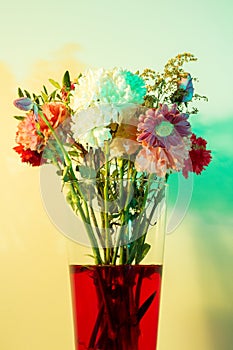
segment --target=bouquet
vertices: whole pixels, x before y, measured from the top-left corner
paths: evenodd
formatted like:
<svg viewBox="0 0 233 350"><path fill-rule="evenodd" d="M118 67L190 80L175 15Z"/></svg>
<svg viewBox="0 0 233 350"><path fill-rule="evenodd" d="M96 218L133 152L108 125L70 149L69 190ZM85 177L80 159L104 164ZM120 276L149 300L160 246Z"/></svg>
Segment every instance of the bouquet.
<svg viewBox="0 0 233 350"><path fill-rule="evenodd" d="M165 184L172 173L181 172L186 179L191 171L199 175L211 161L211 152L206 149L207 141L192 132L190 116L199 112L192 104L195 100L208 99L194 92L194 84L198 80L183 69L184 63L197 60L191 53L183 53L169 60L161 73L148 69L135 73L121 68L88 70L72 80L67 70L61 84L49 78L54 89L50 93L45 86L39 94L30 93L26 90L18 89L19 98L14 101L15 106L26 114L14 117L19 120L16 135L17 146L13 148L20 156L22 161L34 166L45 166L52 163L57 169L57 174L61 177L62 187L67 201L74 212L82 221L91 246L94 265L103 267L118 266L118 272L110 277L106 269L100 274L96 272L95 283L99 288L100 307L92 332L88 335L89 343L85 349L139 349L129 340L133 338L136 345L140 332L134 328L119 326L119 320L126 311L126 305L119 307L120 303L116 302L116 287L130 286L128 293L122 289L120 294L128 295L127 302L136 318L135 324L139 324L155 297L154 292L140 305L139 298L143 272L148 279L154 273L150 269L134 273L134 278L129 277L129 269L122 282L119 276L120 266L139 265L151 249L146 237L150 226L155 225L159 217L159 207L164 199ZM109 285L113 285L113 279L115 287L111 292L111 303L108 294ZM130 293L137 280L136 296ZM108 315L101 325L100 319L105 311ZM120 345L116 345L115 338L124 339ZM118 324L118 330L114 329L114 324Z"/></svg>
<svg viewBox="0 0 233 350"><path fill-rule="evenodd" d="M192 54L183 53L168 61L162 73L157 73L150 69L146 69L141 73L115 68L111 70L91 70L79 75L77 79L71 80L68 70L65 74L61 85L56 81L48 79L55 89L49 94L46 87L37 96L19 88L19 98L14 101L16 107L26 112L26 115L14 117L20 121L17 128L16 138L17 146L13 148L20 156L22 161L35 166L43 166L49 163L55 165L66 192L67 201L84 222L91 243L96 264L116 264L118 259L120 264L138 262L143 258L138 252L147 250L148 246L141 247L138 241L137 227L149 199L157 197L153 207L158 201L159 185L149 190L155 179L161 183L166 182L170 174L181 171L186 178L189 172L201 173L211 160L210 150L206 150L207 141L191 132L190 115L198 112L196 108L188 109L191 101L207 98L194 93L193 82L198 80L183 70L183 63L197 60ZM100 225L95 216L93 202L96 197L99 201L98 205L102 207ZM136 224L131 229L130 238L123 232L129 219ZM104 248L105 257L101 257L99 247ZM123 247L121 257L118 251L119 246ZM126 184L125 179L132 179L131 184ZM145 223L141 236L147 231ZM128 248L127 239L132 243Z"/></svg>

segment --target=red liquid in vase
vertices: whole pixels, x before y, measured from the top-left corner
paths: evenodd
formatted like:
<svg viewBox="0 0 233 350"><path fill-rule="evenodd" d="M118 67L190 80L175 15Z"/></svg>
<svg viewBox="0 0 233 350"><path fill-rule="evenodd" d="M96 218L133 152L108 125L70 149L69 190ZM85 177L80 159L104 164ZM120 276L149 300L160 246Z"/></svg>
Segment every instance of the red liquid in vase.
<svg viewBox="0 0 233 350"><path fill-rule="evenodd" d="M162 269L162 265L128 265L106 266L87 266L73 265L70 267L73 301L74 318L76 341L76 350L156 350L160 295Z"/></svg>

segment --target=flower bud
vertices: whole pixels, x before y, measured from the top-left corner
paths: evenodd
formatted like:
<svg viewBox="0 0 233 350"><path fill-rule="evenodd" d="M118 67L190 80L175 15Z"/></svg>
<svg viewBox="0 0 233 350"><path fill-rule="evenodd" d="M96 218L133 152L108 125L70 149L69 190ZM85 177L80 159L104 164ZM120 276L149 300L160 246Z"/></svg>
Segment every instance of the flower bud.
<svg viewBox="0 0 233 350"><path fill-rule="evenodd" d="M33 103L30 98L26 97L22 97L17 99L13 102L16 107L21 110L28 111L32 109L33 109Z"/></svg>
<svg viewBox="0 0 233 350"><path fill-rule="evenodd" d="M178 83L178 88L185 91L185 94L183 95L182 102L188 102L192 100L194 90L192 82L192 78L190 74L188 74L186 78L182 78Z"/></svg>

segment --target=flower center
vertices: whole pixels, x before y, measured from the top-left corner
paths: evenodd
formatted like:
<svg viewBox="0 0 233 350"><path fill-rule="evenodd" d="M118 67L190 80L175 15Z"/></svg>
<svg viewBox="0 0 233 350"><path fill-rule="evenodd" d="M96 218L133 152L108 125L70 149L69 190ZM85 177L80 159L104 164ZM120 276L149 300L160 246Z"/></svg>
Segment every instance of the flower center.
<svg viewBox="0 0 233 350"><path fill-rule="evenodd" d="M155 127L155 131L158 136L164 137L169 136L172 132L174 128L174 125L167 121L162 121L160 124Z"/></svg>

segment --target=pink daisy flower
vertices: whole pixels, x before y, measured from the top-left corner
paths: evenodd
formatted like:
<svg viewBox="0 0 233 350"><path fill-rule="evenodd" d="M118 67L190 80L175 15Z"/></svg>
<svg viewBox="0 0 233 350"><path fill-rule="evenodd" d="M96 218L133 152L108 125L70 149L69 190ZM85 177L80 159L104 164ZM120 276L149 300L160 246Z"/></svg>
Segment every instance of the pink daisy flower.
<svg viewBox="0 0 233 350"><path fill-rule="evenodd" d="M169 152L167 149L160 147L143 147L141 151L138 154L135 161L135 166L138 171L145 171L149 173L154 173L161 177L165 177L165 175L171 171L180 171L184 166L185 159L189 156L189 152L186 147L184 143L178 144L180 145L170 147Z"/></svg>
<svg viewBox="0 0 233 350"><path fill-rule="evenodd" d="M156 109L150 109L146 111L145 115L141 115L139 118L138 130L140 133L137 138L138 141L143 143L143 145L150 147L156 147L156 146L168 148L171 146L176 146L181 142L181 138L189 136L191 134L191 130L190 123L186 120L188 119L188 115L184 113L180 113L175 104L174 104L170 110L166 104L160 106L160 108Z"/></svg>

